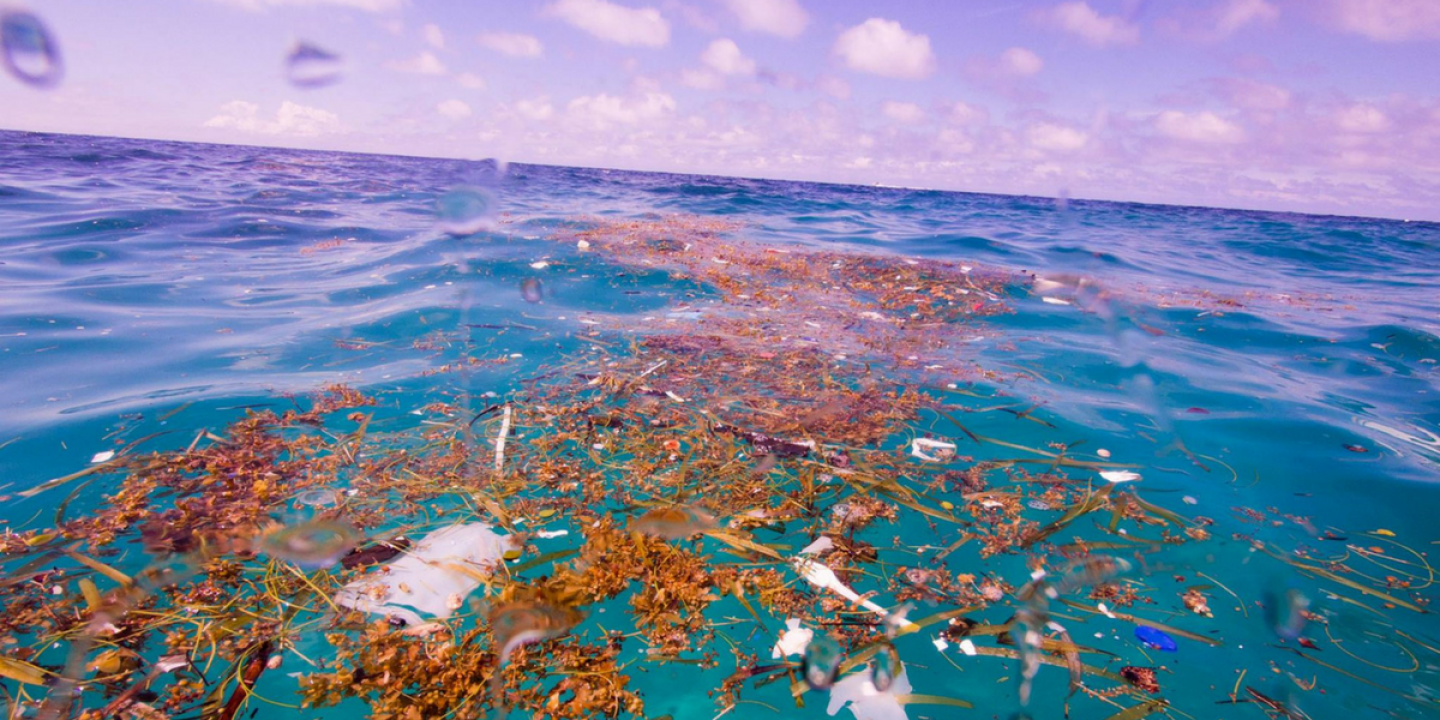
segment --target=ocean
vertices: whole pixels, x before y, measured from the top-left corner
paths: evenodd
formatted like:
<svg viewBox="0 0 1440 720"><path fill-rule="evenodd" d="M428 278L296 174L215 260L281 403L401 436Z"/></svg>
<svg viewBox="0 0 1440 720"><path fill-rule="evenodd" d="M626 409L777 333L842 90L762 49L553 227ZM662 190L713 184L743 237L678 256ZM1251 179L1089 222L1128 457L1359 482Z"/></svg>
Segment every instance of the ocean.
<svg viewBox="0 0 1440 720"><path fill-rule="evenodd" d="M142 717L468 717L825 718L829 669L871 695L837 712L859 718L1042 717L1440 717L1440 632L1429 552L1440 540L1440 223L7 132L0 135L0 555L5 712L67 718L83 707ZM419 559L424 536L457 523L490 525L514 546L416 621L335 604L346 584L401 572L356 554ZM818 657L771 656L791 617ZM816 583L816 568L833 569L870 607ZM822 635L836 643L838 658L820 658Z"/></svg>

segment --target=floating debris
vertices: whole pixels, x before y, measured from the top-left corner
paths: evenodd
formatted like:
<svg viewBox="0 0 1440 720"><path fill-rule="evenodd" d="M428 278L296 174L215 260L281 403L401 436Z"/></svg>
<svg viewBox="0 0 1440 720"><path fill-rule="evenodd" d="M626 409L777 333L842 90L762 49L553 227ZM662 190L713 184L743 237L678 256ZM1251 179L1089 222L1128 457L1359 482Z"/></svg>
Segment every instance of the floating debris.
<svg viewBox="0 0 1440 720"><path fill-rule="evenodd" d="M1174 639L1169 635L1162 631L1150 626L1140 625L1135 628L1134 635L1146 648L1168 652L1176 652L1178 647Z"/></svg>
<svg viewBox="0 0 1440 720"><path fill-rule="evenodd" d="M801 626L802 620L798 618L787 618L785 628L772 650L772 659L780 659L795 655L804 655L814 635L814 631Z"/></svg>
<svg viewBox="0 0 1440 720"><path fill-rule="evenodd" d="M440 529L419 540L404 556L346 585L334 598L337 604L364 612L375 613L397 618L415 626L424 621L420 613L441 618L449 617L457 608L452 598L465 598L479 586L512 547L510 539L496 533L486 523L469 523Z"/></svg>

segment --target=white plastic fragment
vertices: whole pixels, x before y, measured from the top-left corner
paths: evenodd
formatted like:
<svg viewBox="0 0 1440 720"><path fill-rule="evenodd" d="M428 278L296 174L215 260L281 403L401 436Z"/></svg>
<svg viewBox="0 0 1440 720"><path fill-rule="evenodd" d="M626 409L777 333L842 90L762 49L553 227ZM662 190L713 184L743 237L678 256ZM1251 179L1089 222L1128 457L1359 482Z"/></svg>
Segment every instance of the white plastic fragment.
<svg viewBox="0 0 1440 720"><path fill-rule="evenodd" d="M335 597L336 604L360 611L399 617L412 626L423 623L422 613L440 618L449 617L453 611L449 602L450 595L467 596L479 586L480 578L502 562L505 552L513 547L510 537L496 534L488 524L478 522L442 528L428 535L413 546L408 553L344 586Z"/></svg>
<svg viewBox="0 0 1440 720"><path fill-rule="evenodd" d="M1185 504L1194 505L1198 503L1198 501L1195 497L1187 495L1182 497L1182 500Z"/></svg>
<svg viewBox="0 0 1440 720"><path fill-rule="evenodd" d="M1096 452L1097 455L1102 458L1111 458L1111 452L1107 449L1100 448Z"/></svg>
<svg viewBox="0 0 1440 720"><path fill-rule="evenodd" d="M801 627L801 620L797 618L790 618L785 621L787 629L782 632L776 644L772 649L772 659L779 659L795 655L802 654L813 638L813 630Z"/></svg>
<svg viewBox="0 0 1440 720"><path fill-rule="evenodd" d="M974 656L978 654L978 652L973 642L968 638L961 641L959 645L960 648L963 653L968 656Z"/></svg>
<svg viewBox="0 0 1440 720"><path fill-rule="evenodd" d="M1141 476L1137 473L1129 471L1119 470L1103 471L1099 473L1102 478L1112 483L1121 483L1141 480Z"/></svg>
<svg viewBox="0 0 1440 720"><path fill-rule="evenodd" d="M937 650L942 652L949 648L949 643L942 637L936 636L932 641Z"/></svg>
<svg viewBox="0 0 1440 720"><path fill-rule="evenodd" d="M547 262L542 260L530 264L530 267L538 270L548 268L550 264Z"/></svg>
<svg viewBox="0 0 1440 720"><path fill-rule="evenodd" d="M115 456L116 452L107 450L97 453L92 456L91 463L101 463L109 461Z"/></svg>
<svg viewBox="0 0 1440 720"><path fill-rule="evenodd" d="M834 545L833 540L828 536L822 536L796 553L799 555L817 555L833 549Z"/></svg>
<svg viewBox="0 0 1440 720"><path fill-rule="evenodd" d="M1097 604L1097 609L1108 618L1115 619L1116 617L1112 611L1108 607L1105 603L1102 602Z"/></svg>
<svg viewBox="0 0 1440 720"><path fill-rule="evenodd" d="M1042 301L1048 304L1063 305L1072 305L1069 301L1059 298L1048 296L1043 296Z"/></svg>
<svg viewBox="0 0 1440 720"><path fill-rule="evenodd" d="M566 536L570 533L568 529L560 529L558 530L540 530L535 533L538 538L545 539L551 539Z"/></svg>
<svg viewBox="0 0 1440 720"><path fill-rule="evenodd" d="M955 444L928 438L917 438L912 441L911 455L927 462L944 462L953 458L957 446Z"/></svg>
<svg viewBox="0 0 1440 720"><path fill-rule="evenodd" d="M797 556L793 561L795 568L806 580L815 586L830 590L854 603L883 617L888 615L888 610L868 599L862 599L859 594L841 581L832 569L820 562Z"/></svg>
<svg viewBox="0 0 1440 720"><path fill-rule="evenodd" d="M508 404L504 407L501 427L496 441L495 458L495 468L497 472L503 470L505 443L510 431L512 412L511 406Z"/></svg>
<svg viewBox="0 0 1440 720"><path fill-rule="evenodd" d="M834 684L830 692L827 713L832 716L848 706L856 720L909 720L898 697L910 694L912 688L903 665L888 689L882 692L874 686L871 672L864 670L849 675Z"/></svg>

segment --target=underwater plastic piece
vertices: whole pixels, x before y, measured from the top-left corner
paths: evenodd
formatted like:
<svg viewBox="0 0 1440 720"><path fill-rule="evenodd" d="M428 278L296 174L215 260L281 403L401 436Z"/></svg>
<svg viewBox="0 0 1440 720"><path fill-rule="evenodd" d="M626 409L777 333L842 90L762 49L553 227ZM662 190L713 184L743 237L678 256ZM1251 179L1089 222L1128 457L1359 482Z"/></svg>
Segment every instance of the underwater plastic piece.
<svg viewBox="0 0 1440 720"><path fill-rule="evenodd" d="M350 552L357 544L358 538L354 529L346 524L330 520L315 520L276 528L264 533L259 542L259 550L272 557L291 562L308 570L322 569L333 565Z"/></svg>
<svg viewBox="0 0 1440 720"><path fill-rule="evenodd" d="M502 562L505 552L513 548L510 537L495 533L488 524L478 522L439 529L416 543L409 553L375 571L346 585L335 597L336 603L356 610L393 616L412 624L423 623L421 613L441 618L450 616L454 610L454 598L462 599L480 585L480 578Z"/></svg>
<svg viewBox="0 0 1440 720"><path fill-rule="evenodd" d="M863 672L854 673L835 683L830 692L827 713L832 716L847 706L858 720L908 720L899 696L909 694L912 689L903 664L899 664L899 669L887 689L882 690L875 685L871 673Z"/></svg>
<svg viewBox="0 0 1440 720"><path fill-rule="evenodd" d="M802 660L802 667L804 679L810 688L816 690L823 690L831 688L838 673L843 653L841 646L827 634L823 633L812 633L812 638L805 648Z"/></svg>
<svg viewBox="0 0 1440 720"><path fill-rule="evenodd" d="M1134 633L1137 639L1148 648L1168 652L1177 652L1178 646L1171 636L1162 631L1152 627L1141 625L1135 628Z"/></svg>

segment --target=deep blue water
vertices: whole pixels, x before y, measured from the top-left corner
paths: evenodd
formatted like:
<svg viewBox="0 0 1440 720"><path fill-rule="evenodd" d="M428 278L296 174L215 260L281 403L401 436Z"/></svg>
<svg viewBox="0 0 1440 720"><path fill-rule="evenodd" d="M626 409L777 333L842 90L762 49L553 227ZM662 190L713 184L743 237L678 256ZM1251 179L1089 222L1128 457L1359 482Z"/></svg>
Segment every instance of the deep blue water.
<svg viewBox="0 0 1440 720"><path fill-rule="evenodd" d="M1030 376L979 389L1035 403L1061 433L1146 466L1147 480L1173 505L1221 519L1216 538L1240 531L1230 507L1275 508L1354 536L1381 527L1422 553L1440 541L1440 265L1440 224L942 192L519 165L510 165L493 187L498 225L482 234L455 238L436 229L436 198L487 173L486 167L458 161L0 132L0 493L12 493L86 465L115 429L133 423L180 430L168 446L183 446L197 429L240 416L236 407L306 392L334 381L434 398L454 376L425 374L454 356L415 350L415 340L460 323L521 323L537 330L496 340L516 361L468 379L474 389L502 392L561 354L576 351L580 317L639 317L679 305L690 282L664 275L624 278L625 293L612 272L548 238L576 218L631 218L674 213L722 217L744 223L743 238L777 246L947 259L1010 272L1086 278L1085 302L1061 306L1017 286L1013 313L992 319L960 353L987 369ZM1367 690L1342 674L1269 650L1257 619L1235 615L1226 595L1216 622L1240 645L1197 661L1215 673L1191 691L1171 694L1194 717L1261 717L1258 705L1218 705L1242 665L1270 687L1284 679L1267 664L1307 680L1317 674L1336 691L1304 704L1312 717L1420 717L1426 708ZM1253 603L1278 567L1232 541L1203 560L1228 569L1226 586ZM1399 691L1428 696L1440 657L1421 649L1422 676L1372 670L1333 651L1323 658ZM977 421L980 434L1027 434L1039 427L1005 415ZM8 503L0 518L18 528L51 499ZM537 272L547 280L544 304L528 304L515 288ZM1427 614L1391 618L1434 642L1440 628ZM529 265L546 258L568 262L572 271L545 273ZM960 686L949 691L968 697L996 691ZM965 716L1008 715L1008 705ZM944 711L915 709L911 716L947 717ZM1180 655L1179 672L1197 662Z"/></svg>

